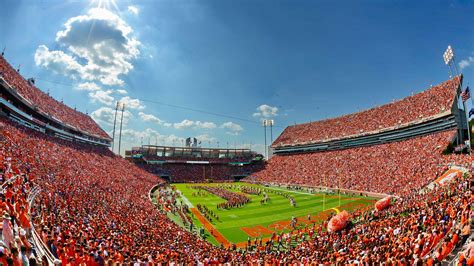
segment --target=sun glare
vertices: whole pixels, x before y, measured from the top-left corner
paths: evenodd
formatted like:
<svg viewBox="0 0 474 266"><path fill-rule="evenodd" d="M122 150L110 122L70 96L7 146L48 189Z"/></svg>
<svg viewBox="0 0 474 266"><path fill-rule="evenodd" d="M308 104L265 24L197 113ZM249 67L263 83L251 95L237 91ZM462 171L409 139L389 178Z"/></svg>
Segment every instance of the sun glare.
<svg viewBox="0 0 474 266"><path fill-rule="evenodd" d="M91 6L98 8L103 8L108 10L115 9L113 10L118 10L118 8L115 0L91 0Z"/></svg>

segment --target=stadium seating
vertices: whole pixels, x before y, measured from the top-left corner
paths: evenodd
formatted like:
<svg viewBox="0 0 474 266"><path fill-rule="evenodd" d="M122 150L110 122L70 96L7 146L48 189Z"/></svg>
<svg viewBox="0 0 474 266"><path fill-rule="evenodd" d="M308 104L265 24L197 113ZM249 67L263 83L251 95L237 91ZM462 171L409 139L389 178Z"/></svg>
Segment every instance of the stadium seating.
<svg viewBox="0 0 474 266"><path fill-rule="evenodd" d="M455 132L451 130L435 134L381 145L333 151L302 154L284 155L275 156L269 161L264 170L254 173L248 180L266 183L275 183L335 187L346 189L398 195L405 195L412 191L416 191L433 180L448 168L448 163L467 163L472 158L461 155L443 155L442 153L454 136Z"/></svg>
<svg viewBox="0 0 474 266"><path fill-rule="evenodd" d="M272 146L276 147L281 146L302 144L333 140L361 135L368 135L380 130L392 128L410 123L414 123L420 120L445 113L450 113L457 87L461 78L459 76L432 87L422 92L395 102L377 107L364 111L330 119L303 124L288 126L284 131L274 142Z"/></svg>
<svg viewBox="0 0 474 266"><path fill-rule="evenodd" d="M465 243L470 233L471 207L474 197L471 184L472 171L465 177L459 177L444 186L420 190L444 171L449 163L461 164L469 168L473 158L467 155L443 155L442 152L453 137L454 131L450 130L381 145L315 153L306 153L274 156L265 168L247 179L253 182L319 186L392 194L400 196L390 207L377 212L373 210L357 210L350 215L351 222L343 229L335 233L326 232L329 219L304 229L278 234L270 240L276 242L285 236L298 241L296 246L281 251L275 246L244 250L214 246L194 235L170 220L164 211L169 209L189 221L188 215L175 205L175 195L160 189L156 199L158 206L154 206L149 197L150 191L157 186L166 186L166 181L148 172L158 172L170 175L177 181L230 180L230 176L242 174L242 168L222 164L210 166L182 164L145 165L146 171L114 154L105 148L62 140L22 126L0 116L0 176L3 192L0 197L0 207L3 212L2 241L0 245L0 263L7 265L24 265L27 259L33 266L38 251L30 243L32 236L37 235L53 257L65 265L93 265L158 263L193 264L207 265L228 263L239 264L350 264L429 265L442 261L457 245ZM456 78L421 93L391 104L335 119L287 128L274 145L284 145L342 137L383 129L449 111L451 107ZM105 132L87 116L61 104L26 81L0 56L0 75L30 102L42 111L86 132L106 137ZM30 202L33 191L36 197Z"/></svg>
<svg viewBox="0 0 474 266"><path fill-rule="evenodd" d="M258 170L262 169L263 165L259 164L240 166L231 166L227 164L196 164L174 163L167 163L169 164L157 165L151 164L145 165L141 165L141 167L151 173L161 176L170 177L172 182L190 182L221 181L232 181L234 180L233 176L246 176Z"/></svg>
<svg viewBox="0 0 474 266"><path fill-rule="evenodd" d="M71 264L108 262L112 261L128 263L139 262L215 263L220 262L282 263L301 262L353 263L358 260L370 263L385 261L395 263L435 260L440 260L452 245L447 243L462 241L460 230L467 223L472 199L468 180L458 179L448 187L440 187L433 191L409 193L391 207L376 214L370 211L352 214L361 221L338 233L328 233L323 230L326 224L316 225L307 231L313 236L287 252L264 252L259 250L243 253L215 247L189 233L172 222L152 205L146 195L151 187L164 181L143 171L105 150L54 139L28 129L18 127L2 119L0 125L2 135L0 152L3 166L25 175L33 185L42 189L32 214L35 226L40 230L43 240L62 262ZM159 204L170 204L168 200L159 198ZM447 134L442 133L442 142Z"/></svg>
<svg viewBox="0 0 474 266"><path fill-rule="evenodd" d="M58 119L63 123L86 133L103 138L109 139L110 138L89 116L71 108L58 101L34 86L26 80L7 62L3 56L0 56L0 76L14 88L16 92L26 99L34 107L54 118Z"/></svg>

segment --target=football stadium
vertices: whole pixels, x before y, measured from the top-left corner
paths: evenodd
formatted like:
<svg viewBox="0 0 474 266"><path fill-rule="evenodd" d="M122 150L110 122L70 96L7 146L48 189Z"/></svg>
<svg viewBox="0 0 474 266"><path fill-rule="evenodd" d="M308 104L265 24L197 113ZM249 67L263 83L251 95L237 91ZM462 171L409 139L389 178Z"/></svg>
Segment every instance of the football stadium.
<svg viewBox="0 0 474 266"><path fill-rule="evenodd" d="M246 113L262 92L246 93L243 103L231 88L236 79L247 85L246 76L226 77L229 89L206 98L213 106L196 101L178 89L163 92L157 79L170 78L159 74L171 72L170 89L176 79L198 89L202 82L221 82L216 74L230 66L210 56L196 61L209 60L210 67L191 67L192 62L175 55L171 45L166 50L179 64L180 71L148 64L164 57L144 56L153 49L145 34L155 27L169 39L166 29L181 19L194 24L213 14L203 2L190 4L138 2L127 6L119 1L100 0L78 8L82 3L54 5L48 1L26 7L11 2L1 3L5 34L0 40L5 46L0 57L0 166L2 226L0 246L0 265L412 265L474 265L473 191L472 122L473 110L469 86L474 60L469 52L459 61L456 46L449 44L419 52L437 59L417 59L425 76L392 67L389 74L377 68L385 83L372 82L369 74L365 77L374 88L346 98L337 80L353 79L351 72L315 78L335 80L330 92L310 86L309 90L295 89L288 92L272 89L282 106L264 104ZM19 40L5 25L20 32L30 32L29 26L11 24L19 9L39 23L31 10L64 24L48 48L43 37L32 36L27 44ZM171 6L170 11L186 14L170 23L150 19L151 26L132 36L139 19L155 8L162 11ZM251 21L256 14L245 9L257 10L257 5L267 8L269 21L280 7L270 7L268 2L248 4L218 7L219 12L243 8L232 15L232 20ZM314 7L331 10L325 5L303 1L289 7L289 15L314 17ZM221 31L215 21L187 40L199 50L199 42ZM314 104L313 95L320 97L327 94L327 107L304 109L305 103ZM398 78L410 85L409 90L385 91ZM248 68L252 81L260 80L261 70ZM276 80L293 79L270 67ZM243 44L253 65L260 60ZM300 102L293 109L284 107L294 97ZM199 73L195 80L186 81L189 71ZM359 80L349 80L356 90ZM392 101L385 99L394 95L403 95ZM243 143L242 136L252 138L251 142ZM468 46L461 46L460 53L470 50ZM240 30L224 23L234 33ZM178 117L193 117L176 123ZM148 129L137 123L153 124ZM299 62L287 62L296 69ZM218 54L218 45L209 49ZM38 38L32 51L27 49ZM273 30L264 27L269 37ZM89 114L86 108L98 109ZM199 115L210 118L197 120ZM309 113L310 120L301 117ZM290 4L284 1L275 6Z"/></svg>

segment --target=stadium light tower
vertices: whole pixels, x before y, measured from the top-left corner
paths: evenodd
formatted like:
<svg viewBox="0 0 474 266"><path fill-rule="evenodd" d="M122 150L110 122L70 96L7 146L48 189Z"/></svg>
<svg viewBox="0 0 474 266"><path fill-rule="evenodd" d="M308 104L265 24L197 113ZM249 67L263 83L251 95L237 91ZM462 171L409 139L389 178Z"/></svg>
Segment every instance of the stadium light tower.
<svg viewBox="0 0 474 266"><path fill-rule="evenodd" d="M454 76L453 75L451 67L452 60L454 56L453 53L451 46L449 45L446 51L444 52L443 57L445 64L448 66L450 74L450 77Z"/></svg>
<svg viewBox="0 0 474 266"><path fill-rule="evenodd" d="M114 150L115 134L116 124L117 114L120 102L121 101L117 101L116 106L114 118L113 132L112 141L112 153Z"/></svg>
<svg viewBox="0 0 474 266"><path fill-rule="evenodd" d="M120 124L119 141L118 153L120 156L121 148L121 141L122 133L123 119L125 107L125 104L123 103L121 103L122 110L121 111L121 120Z"/></svg>
<svg viewBox="0 0 474 266"><path fill-rule="evenodd" d="M267 145L267 141L266 136L267 138L266 131L266 127L270 127L271 142L273 142L273 140L272 129L274 124L274 120L272 119L265 119L261 121L264 128L265 150L265 158L269 157L268 156Z"/></svg>
<svg viewBox="0 0 474 266"><path fill-rule="evenodd" d="M264 147L265 159L267 159L267 137L266 132L267 120L265 119L263 120L262 121L262 125L264 129Z"/></svg>
<svg viewBox="0 0 474 266"><path fill-rule="evenodd" d="M450 79L455 73L455 75L459 75L459 73L456 66L455 57L454 51L450 44L447 48L443 55L443 58L445 63L448 67L450 72ZM470 132L471 130L469 124L469 117L467 113L467 109L465 103L465 102L462 98L461 100L463 104L463 108L465 112L466 118L467 127L468 135L468 146L470 149L471 145L471 139ZM458 98L459 100L459 94L458 96L457 94Z"/></svg>
<svg viewBox="0 0 474 266"><path fill-rule="evenodd" d="M271 138L270 140L272 144L273 142L273 136L272 129L274 125L274 120L272 119L268 121L270 121L270 133Z"/></svg>

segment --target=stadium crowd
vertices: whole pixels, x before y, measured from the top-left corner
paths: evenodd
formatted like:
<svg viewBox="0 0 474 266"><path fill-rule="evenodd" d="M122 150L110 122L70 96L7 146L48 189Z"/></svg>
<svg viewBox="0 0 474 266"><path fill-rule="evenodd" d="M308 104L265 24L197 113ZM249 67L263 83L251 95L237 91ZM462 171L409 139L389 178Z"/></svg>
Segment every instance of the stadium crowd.
<svg viewBox="0 0 474 266"><path fill-rule="evenodd" d="M316 142L343 138L354 135L366 135L378 130L390 128L413 122L451 110L457 87L459 83L460 78L459 76L432 87L422 92L391 103L360 112L346 115L340 117L302 124L287 127L281 135L274 141L273 146L277 146Z"/></svg>
<svg viewBox="0 0 474 266"><path fill-rule="evenodd" d="M203 182L207 180L218 181L233 181L235 176L245 176L258 170L263 169L263 164L254 164L239 166L224 164L197 164L175 163L167 163L162 165L148 164L141 165L142 168L151 173L164 177L169 176L172 182Z"/></svg>
<svg viewBox="0 0 474 266"><path fill-rule="evenodd" d="M31 231L28 197L32 187L30 179L34 178L34 174L25 173L21 173L14 163L12 163L12 158L7 155L4 149L0 145L0 180L1 184L0 203L0 213L3 215L2 220L2 224L0 248L0 263L4 265L36 265L36 260L33 254L33 249L30 243L31 237ZM0 142L2 137L0 136Z"/></svg>
<svg viewBox="0 0 474 266"><path fill-rule="evenodd" d="M438 187L435 191L404 193L404 197L393 206L379 213L369 212L353 214L355 223L338 233L329 233L314 227L319 232L297 246L278 252L271 249L246 251L214 247L175 224L153 205L147 196L150 189L163 181L116 156L107 150L59 140L13 124L5 119L0 119L2 165L27 177L25 186L42 188L33 205L32 219L35 227L54 256L66 265L103 265L111 262L126 263L154 263L165 262L205 264L232 262L266 263L279 264L320 262L333 263L337 261L343 263L387 261L393 263L415 262L426 263L430 260L438 260L448 253L449 243L463 241L459 230L470 221L472 196L469 179L457 179L449 187ZM158 205L170 204L169 198L158 198ZM441 133L441 140L445 141L449 133ZM17 187L16 191L28 192Z"/></svg>
<svg viewBox="0 0 474 266"><path fill-rule="evenodd" d="M467 164L472 161L472 157L464 155L442 155L443 151L456 133L452 130L397 142L365 147L333 151L303 154L275 156L270 159L264 170L255 173L246 180L254 182L333 187L361 191L366 191L398 195L404 195L417 190L432 181L448 168L449 163Z"/></svg>
<svg viewBox="0 0 474 266"><path fill-rule="evenodd" d="M75 128L88 133L104 138L110 138L89 116L73 109L63 104L34 86L34 85L23 78L18 71L13 68L6 60L3 56L0 56L0 77L1 77L16 90L16 92L29 101L32 106L37 108L41 111Z"/></svg>

